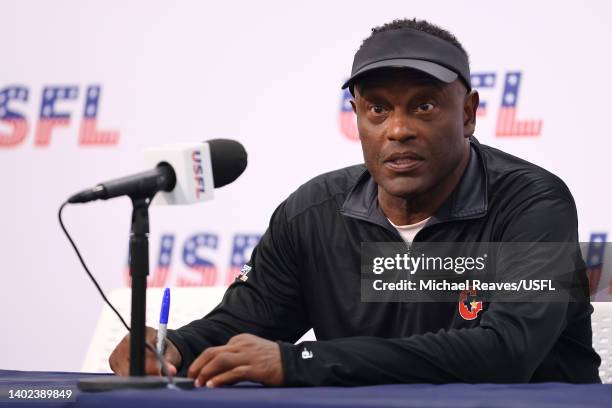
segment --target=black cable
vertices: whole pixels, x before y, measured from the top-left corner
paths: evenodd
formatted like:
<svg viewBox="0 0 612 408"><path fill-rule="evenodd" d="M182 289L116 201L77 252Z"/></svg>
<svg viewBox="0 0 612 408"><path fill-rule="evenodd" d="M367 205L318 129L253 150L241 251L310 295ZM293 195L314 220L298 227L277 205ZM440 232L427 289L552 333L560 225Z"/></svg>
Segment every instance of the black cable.
<svg viewBox="0 0 612 408"><path fill-rule="evenodd" d="M130 334L131 333L131 329L118 311L110 302L94 277L89 270L76 245L64 225L62 218L62 214L64 207L70 203L65 201L60 207L58 213L58 217L60 225L63 231L77 255L80 262L91 280L106 303L113 311ZM167 377L170 385L174 385L174 380L166 368L162 354L154 347L145 341L145 345L157 358L163 376Z"/></svg>
<svg viewBox="0 0 612 408"><path fill-rule="evenodd" d="M65 206L69 204L68 202L64 202L59 209L58 216L60 225L62 229L76 253L83 267L91 280L106 303L114 312L121 321L125 328L131 333L131 329L120 314L110 302L107 298L105 294L89 270L82 257L79 250L66 229L63 223L62 217L62 213Z"/></svg>

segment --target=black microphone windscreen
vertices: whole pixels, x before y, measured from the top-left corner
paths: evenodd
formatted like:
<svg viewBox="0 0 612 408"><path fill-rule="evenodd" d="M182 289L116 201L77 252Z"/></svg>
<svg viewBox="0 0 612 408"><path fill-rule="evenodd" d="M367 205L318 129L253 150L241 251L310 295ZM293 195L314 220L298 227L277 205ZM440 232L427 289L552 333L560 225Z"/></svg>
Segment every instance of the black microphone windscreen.
<svg viewBox="0 0 612 408"><path fill-rule="evenodd" d="M247 154L242 144L234 140L226 139L212 139L204 142L209 143L214 183L214 187L219 188L232 182L242 174L247 165Z"/></svg>

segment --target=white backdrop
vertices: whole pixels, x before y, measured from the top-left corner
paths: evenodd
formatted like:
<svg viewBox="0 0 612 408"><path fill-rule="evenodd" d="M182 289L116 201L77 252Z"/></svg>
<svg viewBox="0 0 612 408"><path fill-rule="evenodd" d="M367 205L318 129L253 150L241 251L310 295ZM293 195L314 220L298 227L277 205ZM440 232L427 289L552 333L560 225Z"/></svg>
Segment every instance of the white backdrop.
<svg viewBox="0 0 612 408"><path fill-rule="evenodd" d="M0 1L3 19L0 29L4 59L0 67L0 255L2 330L0 341L0 368L43 370L79 370L103 303L61 232L57 220L57 208L70 194L101 181L143 170L141 149L155 145L223 137L241 140L250 155L247 170L236 182L217 191L213 202L191 207L156 207L151 210L151 264L153 273L161 258L166 285L224 284L232 265L240 265L267 224L273 209L300 184L320 173L362 161L360 144L344 135L339 126L342 98L340 86L349 73L353 55L372 27L400 17L422 17L453 31L470 53L473 74L495 74L493 87L479 86L487 112L478 118L477 138L554 171L571 187L579 210L581 241L612 233L610 177L612 173L609 130L612 60L610 53L612 6L609 2L514 1L359 2L205 1L5 1ZM92 271L107 291L125 286L130 203L126 198L66 208L65 220ZM520 136L518 125L508 127L510 135L497 135L502 96L516 108L516 119L542 121L538 136ZM504 92L507 73L520 72L519 93ZM90 138L97 136L115 143L97 144L79 142L84 125ZM165 235L167 244L160 257L160 244ZM207 260L213 268L202 269Z"/></svg>

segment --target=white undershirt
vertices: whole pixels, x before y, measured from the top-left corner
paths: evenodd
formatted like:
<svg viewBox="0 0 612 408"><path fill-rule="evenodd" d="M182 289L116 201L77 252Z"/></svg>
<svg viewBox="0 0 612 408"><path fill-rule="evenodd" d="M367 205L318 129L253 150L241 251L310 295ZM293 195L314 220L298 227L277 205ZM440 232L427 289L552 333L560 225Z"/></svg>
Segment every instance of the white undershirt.
<svg viewBox="0 0 612 408"><path fill-rule="evenodd" d="M406 243L411 244L414 239L416 235L425 225L431 217L427 218L414 224L404 225L400 226L393 224L390 219L389 221L393 227L395 227L403 239Z"/></svg>

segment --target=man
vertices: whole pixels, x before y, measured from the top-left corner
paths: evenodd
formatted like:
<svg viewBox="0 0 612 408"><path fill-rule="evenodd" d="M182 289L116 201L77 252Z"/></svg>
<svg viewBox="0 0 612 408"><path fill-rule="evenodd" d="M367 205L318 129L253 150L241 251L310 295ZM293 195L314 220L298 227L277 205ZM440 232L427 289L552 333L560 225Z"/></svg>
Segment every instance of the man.
<svg viewBox="0 0 612 408"><path fill-rule="evenodd" d="M458 303L372 303L360 302L360 258L362 242L465 242L577 242L577 219L575 205L567 187L556 176L530 163L481 144L473 137L479 94L471 88L467 54L453 35L425 21L398 20L373 30L355 56L351 77L344 86L351 89L365 163L324 174L303 185L277 208L266 231L239 279L229 287L220 305L204 318L170 333L165 357L172 373L180 372L196 380L196 385L213 387L248 380L274 386L329 385L355 385L407 382L532 382L543 381L600 382L597 370L600 360L591 345L590 306L589 302L521 303L489 302L469 320L460 315ZM127 375L128 337L116 347L109 361L114 372ZM312 326L319 341L293 345ZM160 372L151 353L147 355L147 372L154 374ZM154 343L155 330L148 328L148 341Z"/></svg>

